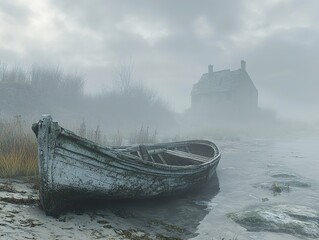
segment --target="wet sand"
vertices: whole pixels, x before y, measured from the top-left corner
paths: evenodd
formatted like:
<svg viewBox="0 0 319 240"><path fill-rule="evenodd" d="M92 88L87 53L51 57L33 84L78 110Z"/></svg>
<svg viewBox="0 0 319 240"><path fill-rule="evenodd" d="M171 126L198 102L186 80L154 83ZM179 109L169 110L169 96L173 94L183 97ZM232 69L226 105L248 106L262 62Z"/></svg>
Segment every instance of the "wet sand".
<svg viewBox="0 0 319 240"><path fill-rule="evenodd" d="M212 197L213 197L219 192L219 184L217 176L198 192L189 193L178 198L140 201L105 202L81 203L63 213L57 218L46 216L39 206L38 192L35 178L0 179L0 239L117 239L188 239L196 236L197 227L209 211L207 205Z"/></svg>
<svg viewBox="0 0 319 240"><path fill-rule="evenodd" d="M39 206L38 192L35 188L33 179L28 178L21 178L17 179L0 179L0 239L164 239L164 237L154 235L146 233L137 229L125 218L124 214L117 213L106 208L101 209L76 211L76 210L61 214L61 216L57 218L46 216Z"/></svg>

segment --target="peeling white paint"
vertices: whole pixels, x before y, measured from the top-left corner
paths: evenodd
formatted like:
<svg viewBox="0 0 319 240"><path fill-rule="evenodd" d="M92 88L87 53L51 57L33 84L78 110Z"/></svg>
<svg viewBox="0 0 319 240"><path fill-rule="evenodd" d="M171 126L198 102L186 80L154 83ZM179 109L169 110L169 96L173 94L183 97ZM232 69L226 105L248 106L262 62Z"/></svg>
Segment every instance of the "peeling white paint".
<svg viewBox="0 0 319 240"><path fill-rule="evenodd" d="M103 198L108 199L131 198L148 198L158 196L175 195L204 182L214 174L221 156L219 151L216 145L208 141L203 141L199 140L151 145L146 147L151 150L162 149L171 149L164 154L168 154L174 149L178 149L187 144L190 146L192 144L205 147L210 151L209 157L201 157L192 153L188 154L193 157L194 163L182 166L172 165L146 161L132 154L132 152L138 151L138 146L134 146L120 149L103 147L96 144L88 140L77 136L73 133L60 127L49 115L44 115L42 120L32 126L37 135L38 140L39 152L40 196L41 203L46 213L50 215L58 214L63 206L64 202L76 199L87 198ZM208 160L204 162L195 162L199 158ZM180 158L186 162L187 158Z"/></svg>

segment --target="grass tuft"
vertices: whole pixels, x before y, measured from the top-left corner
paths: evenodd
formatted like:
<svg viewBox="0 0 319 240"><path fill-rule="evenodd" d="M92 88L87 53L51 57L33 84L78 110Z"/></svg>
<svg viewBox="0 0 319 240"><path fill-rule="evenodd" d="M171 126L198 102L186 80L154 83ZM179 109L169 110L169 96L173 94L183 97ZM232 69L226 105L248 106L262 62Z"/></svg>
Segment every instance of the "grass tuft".
<svg viewBox="0 0 319 240"><path fill-rule="evenodd" d="M22 120L19 116L14 119L8 120L0 120L0 177L11 178L9 177L24 176L29 176L36 175L38 171L37 158L37 145L35 136Z"/></svg>
<svg viewBox="0 0 319 240"><path fill-rule="evenodd" d="M16 116L15 118L8 120L0 120L0 177L7 178L22 176L34 176L38 174L37 151L37 145L36 138L29 125L24 122L20 116ZM95 131L88 131L84 122L83 121L80 127L77 131L77 134L81 136L103 145L122 145L123 137L119 130L108 142L106 137L102 132L98 125ZM149 127L144 128L143 126L130 136L129 143L134 144L157 143L157 130L150 132Z"/></svg>

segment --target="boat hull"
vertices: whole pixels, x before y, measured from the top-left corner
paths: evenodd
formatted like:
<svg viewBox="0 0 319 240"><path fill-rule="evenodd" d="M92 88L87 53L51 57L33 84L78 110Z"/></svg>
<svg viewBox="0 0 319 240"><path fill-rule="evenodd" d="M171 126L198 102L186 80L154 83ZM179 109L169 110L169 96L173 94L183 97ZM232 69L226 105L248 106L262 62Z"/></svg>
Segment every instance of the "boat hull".
<svg viewBox="0 0 319 240"><path fill-rule="evenodd" d="M220 158L218 148L214 145L216 151L211 160L199 165L195 165L179 166L160 164L143 160L126 152L115 149L99 146L68 131L60 127L57 123L53 122L50 116L44 116L42 120L35 126L38 140L39 150L40 197L41 204L43 208L48 215L57 215L63 208L65 203L75 200L89 198L118 199L139 199L175 195L200 185L205 182L214 174ZM166 144L165 146L182 145L184 142ZM152 148L161 148L163 144L152 145ZM206 144L212 144L207 141L196 141L198 145L202 142Z"/></svg>

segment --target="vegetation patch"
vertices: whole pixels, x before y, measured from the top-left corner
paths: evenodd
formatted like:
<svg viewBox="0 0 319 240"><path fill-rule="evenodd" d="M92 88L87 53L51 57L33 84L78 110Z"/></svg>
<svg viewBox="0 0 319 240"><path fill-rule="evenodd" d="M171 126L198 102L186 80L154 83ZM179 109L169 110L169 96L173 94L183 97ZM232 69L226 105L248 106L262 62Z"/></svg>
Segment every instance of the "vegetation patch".
<svg viewBox="0 0 319 240"><path fill-rule="evenodd" d="M254 187L270 190L274 196L278 196L276 195L283 193L288 193L292 191L296 188L307 188L311 186L309 183L303 180L299 179L293 179L291 180L281 180L270 182L265 182L254 185Z"/></svg>
<svg viewBox="0 0 319 240"><path fill-rule="evenodd" d="M97 222L100 224L109 224L109 222L105 220L98 220Z"/></svg>
<svg viewBox="0 0 319 240"><path fill-rule="evenodd" d="M27 131L25 124L22 120L18 115L16 118L9 121L0 120L0 177L6 177L27 176L36 175L38 171L37 160L37 146L36 139L34 135L31 131Z"/></svg>
<svg viewBox="0 0 319 240"><path fill-rule="evenodd" d="M290 189L289 185L280 185L276 183L273 183L271 187L271 191L273 192L273 195L276 195L284 191L287 192L291 191L290 190Z"/></svg>
<svg viewBox="0 0 319 240"><path fill-rule="evenodd" d="M126 238L126 239L135 240L150 240L155 238L152 238L147 234L143 232L138 231L134 229L129 229L127 230L121 230L117 231L118 234Z"/></svg>
<svg viewBox="0 0 319 240"><path fill-rule="evenodd" d="M7 183L3 184L1 184L0 187L0 191L8 192L12 193L16 193L17 192L12 185L13 184Z"/></svg>
<svg viewBox="0 0 319 240"><path fill-rule="evenodd" d="M38 203L38 199L28 198L22 198L6 197L2 197L1 196L0 201L13 204L22 205L34 205Z"/></svg>
<svg viewBox="0 0 319 240"><path fill-rule="evenodd" d="M155 236L153 236L149 234L138 230L133 229L130 229L126 230L117 230L116 232L120 235L124 237L125 239L134 240L181 240L181 238L175 237L166 236L159 234L158 234Z"/></svg>
<svg viewBox="0 0 319 240"><path fill-rule="evenodd" d="M170 232L185 233L186 231L185 229L178 226L166 223L164 221L156 220L152 220L148 222L150 223L148 224L153 225L158 225L163 226L166 231L172 233Z"/></svg>
<svg viewBox="0 0 319 240"><path fill-rule="evenodd" d="M39 226L44 224L39 222L39 221L32 219L26 219L24 220L20 220L20 222L21 226L26 227L34 227Z"/></svg>

